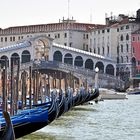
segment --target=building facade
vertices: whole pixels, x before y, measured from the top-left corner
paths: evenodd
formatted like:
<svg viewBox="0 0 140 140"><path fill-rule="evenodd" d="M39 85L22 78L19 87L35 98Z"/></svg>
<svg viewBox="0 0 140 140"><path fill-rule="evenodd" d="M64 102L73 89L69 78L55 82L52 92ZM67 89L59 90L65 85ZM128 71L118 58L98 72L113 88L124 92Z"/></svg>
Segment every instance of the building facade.
<svg viewBox="0 0 140 140"><path fill-rule="evenodd" d="M95 24L83 23L77 23L73 18L71 19L63 20L56 23L45 24L37 25L21 26L11 27L4 29L0 29L0 47L4 47L10 45L15 44L21 40L27 39L27 38L31 37L35 37L40 35L44 35L49 37L53 39L55 43L59 44L73 48L75 48L100 55L115 62L116 62L116 75L120 77L124 80L128 80L129 77L132 77L133 73L132 66L133 55L132 50L132 37L132 33L140 29L140 10L138 10L136 14L136 17L130 17L123 14L121 14L116 18L110 17L106 17L106 25Z"/></svg>

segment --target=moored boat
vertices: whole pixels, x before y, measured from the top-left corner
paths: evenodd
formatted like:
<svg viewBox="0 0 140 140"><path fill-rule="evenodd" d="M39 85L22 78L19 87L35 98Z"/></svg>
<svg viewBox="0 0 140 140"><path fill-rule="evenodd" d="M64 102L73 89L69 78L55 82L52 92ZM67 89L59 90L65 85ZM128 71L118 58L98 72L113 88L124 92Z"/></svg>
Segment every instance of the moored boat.
<svg viewBox="0 0 140 140"><path fill-rule="evenodd" d="M139 95L140 93L140 88L136 88L132 89L129 89L127 90L127 94L132 95Z"/></svg>
<svg viewBox="0 0 140 140"><path fill-rule="evenodd" d="M38 130L42 128L48 124L48 110L38 107L39 108L33 109L29 109L20 113L21 114L15 115L10 117L11 121L12 122L15 135L15 138L19 138L26 135ZM1 122L0 137L3 135L6 125L5 119L1 116L0 119Z"/></svg>
<svg viewBox="0 0 140 140"><path fill-rule="evenodd" d="M2 140L15 140L15 134L13 129L13 125L11 121L9 113L7 111L3 111L3 115L5 119L6 123L5 129L1 137L0 138Z"/></svg>

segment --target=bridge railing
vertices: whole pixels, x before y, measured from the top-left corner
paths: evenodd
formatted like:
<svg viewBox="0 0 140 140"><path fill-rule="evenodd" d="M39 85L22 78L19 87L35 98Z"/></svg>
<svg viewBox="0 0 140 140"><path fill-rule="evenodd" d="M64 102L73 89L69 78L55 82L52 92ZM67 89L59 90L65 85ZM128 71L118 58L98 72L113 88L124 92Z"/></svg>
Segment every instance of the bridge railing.
<svg viewBox="0 0 140 140"><path fill-rule="evenodd" d="M67 72L72 72L73 74L78 76L78 75L86 77L90 77L94 78L95 76L95 71L88 69L86 69L82 67L74 66L70 64L63 63L54 61L45 61L39 60L41 61L33 61L26 63L21 64L20 69L21 71L26 69L27 71L29 68L29 66L32 66L32 69L41 69L45 68L59 70ZM124 83L124 81L123 81L117 77L112 75L104 74L106 73L100 73L99 71L99 80L102 81L102 80L115 83L118 85L120 84L123 85Z"/></svg>

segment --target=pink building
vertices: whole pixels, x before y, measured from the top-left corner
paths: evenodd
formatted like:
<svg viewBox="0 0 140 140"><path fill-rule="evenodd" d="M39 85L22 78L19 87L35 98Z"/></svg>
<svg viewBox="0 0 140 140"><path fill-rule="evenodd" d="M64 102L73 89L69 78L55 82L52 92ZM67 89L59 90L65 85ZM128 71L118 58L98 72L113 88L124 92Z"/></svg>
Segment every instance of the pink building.
<svg viewBox="0 0 140 140"><path fill-rule="evenodd" d="M137 73L138 71L140 74L140 29L132 33L132 63L135 67L137 69Z"/></svg>

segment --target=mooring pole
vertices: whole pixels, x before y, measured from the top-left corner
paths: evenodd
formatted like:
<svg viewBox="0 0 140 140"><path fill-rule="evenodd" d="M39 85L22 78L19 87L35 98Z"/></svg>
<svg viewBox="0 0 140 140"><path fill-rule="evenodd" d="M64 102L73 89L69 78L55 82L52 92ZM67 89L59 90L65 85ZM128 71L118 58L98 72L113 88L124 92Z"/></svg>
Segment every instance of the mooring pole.
<svg viewBox="0 0 140 140"><path fill-rule="evenodd" d="M10 114L13 115L14 115L14 79L13 66L13 58L11 56L11 95L10 108Z"/></svg>
<svg viewBox="0 0 140 140"><path fill-rule="evenodd" d="M19 78L20 64L20 59L18 57L17 63L18 61L17 66L17 71L16 82L16 86L15 99L15 113L17 114L18 107L18 103L19 91Z"/></svg>
<svg viewBox="0 0 140 140"><path fill-rule="evenodd" d="M6 82L5 87L5 111L8 111L8 84L7 86L8 82L7 84L8 79L7 81L8 75L7 77L8 65L8 59L6 59L5 66L5 84Z"/></svg>
<svg viewBox="0 0 140 140"><path fill-rule="evenodd" d="M4 112L6 108L5 104L6 102L5 91L6 93L5 88L5 82L6 84L5 77L5 68L3 68L2 71L2 107Z"/></svg>
<svg viewBox="0 0 140 140"><path fill-rule="evenodd" d="M35 104L35 98L36 94L35 85L35 72L34 70L33 77L33 104Z"/></svg>
<svg viewBox="0 0 140 140"><path fill-rule="evenodd" d="M29 102L30 110L32 107L32 69L30 65L29 67Z"/></svg>

